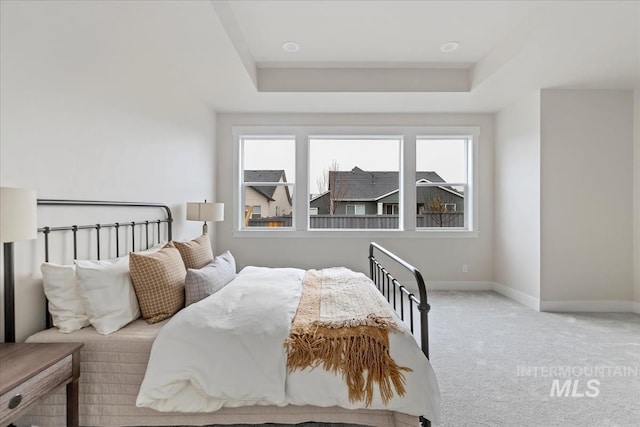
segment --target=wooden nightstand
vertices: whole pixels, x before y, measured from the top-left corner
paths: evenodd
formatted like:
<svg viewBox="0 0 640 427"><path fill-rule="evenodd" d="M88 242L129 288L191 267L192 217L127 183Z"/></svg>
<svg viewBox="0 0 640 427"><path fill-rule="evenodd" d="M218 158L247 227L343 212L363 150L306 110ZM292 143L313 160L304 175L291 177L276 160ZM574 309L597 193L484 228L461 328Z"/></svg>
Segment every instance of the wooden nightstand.
<svg viewBox="0 0 640 427"><path fill-rule="evenodd" d="M78 412L78 379L80 372L80 348L84 345L80 343L0 343L0 426L5 426L19 419L22 414L38 401L63 385L67 384L67 426L77 427L79 419Z"/></svg>

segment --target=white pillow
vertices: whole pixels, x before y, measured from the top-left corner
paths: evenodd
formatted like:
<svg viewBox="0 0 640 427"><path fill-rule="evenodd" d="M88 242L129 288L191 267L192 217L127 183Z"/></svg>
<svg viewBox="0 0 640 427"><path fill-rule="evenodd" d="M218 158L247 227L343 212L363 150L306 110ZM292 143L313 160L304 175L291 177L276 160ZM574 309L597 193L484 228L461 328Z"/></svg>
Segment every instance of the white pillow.
<svg viewBox="0 0 640 427"><path fill-rule="evenodd" d="M84 304L89 321L99 334L107 335L114 332L136 319L140 317L140 311L129 273L129 258L128 256L109 260L94 261L90 260L75 260L79 294Z"/></svg>
<svg viewBox="0 0 640 427"><path fill-rule="evenodd" d="M90 325L82 300L79 295L74 265L61 265L49 263L43 263L41 269L43 276L43 286L45 294L49 302L48 307L54 324L62 333L70 333Z"/></svg>

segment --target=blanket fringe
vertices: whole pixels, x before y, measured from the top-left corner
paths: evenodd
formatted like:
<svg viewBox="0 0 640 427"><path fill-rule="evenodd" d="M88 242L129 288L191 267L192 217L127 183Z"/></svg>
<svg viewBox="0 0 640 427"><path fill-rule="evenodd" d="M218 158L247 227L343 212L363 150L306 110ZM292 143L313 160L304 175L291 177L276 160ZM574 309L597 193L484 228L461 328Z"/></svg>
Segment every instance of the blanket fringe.
<svg viewBox="0 0 640 427"><path fill-rule="evenodd" d="M288 354L288 367L290 372L307 368L321 366L326 370L341 374L347 384L349 392L349 398L351 402L364 401L367 407L371 405L374 391L374 383L378 384L382 401L386 404L394 395L394 390L400 396L405 395L405 379L402 373L411 369L398 366L389 354L388 347L388 336L386 331L368 327L357 327L369 329L364 335L351 335L327 337L326 332L331 335L330 331L293 334L286 343Z"/></svg>

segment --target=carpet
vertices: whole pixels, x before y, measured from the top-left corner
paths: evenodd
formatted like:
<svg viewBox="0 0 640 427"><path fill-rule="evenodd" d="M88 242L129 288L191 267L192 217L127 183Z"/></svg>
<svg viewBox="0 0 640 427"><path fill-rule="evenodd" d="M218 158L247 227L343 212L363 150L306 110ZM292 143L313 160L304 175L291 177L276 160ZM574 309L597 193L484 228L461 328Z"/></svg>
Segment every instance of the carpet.
<svg viewBox="0 0 640 427"><path fill-rule="evenodd" d="M429 293L432 308L430 318L431 361L439 382L442 400L442 427L489 426L527 427L556 426L640 427L640 316L632 313L540 313L492 292L433 292Z"/></svg>

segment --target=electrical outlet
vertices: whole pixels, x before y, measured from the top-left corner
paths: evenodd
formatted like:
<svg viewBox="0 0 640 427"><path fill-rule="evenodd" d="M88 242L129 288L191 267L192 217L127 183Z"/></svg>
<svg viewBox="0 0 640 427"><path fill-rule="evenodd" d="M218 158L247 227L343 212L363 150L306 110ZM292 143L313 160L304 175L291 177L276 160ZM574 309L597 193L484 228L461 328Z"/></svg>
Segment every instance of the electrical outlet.
<svg viewBox="0 0 640 427"><path fill-rule="evenodd" d="M467 273L468 271L468 266L467 264L463 264L462 267L462 271L463 273Z"/></svg>

